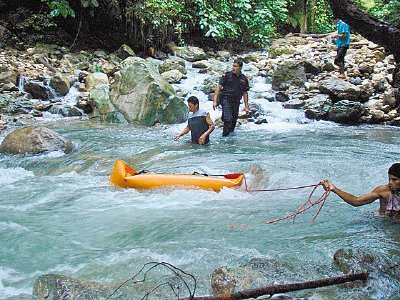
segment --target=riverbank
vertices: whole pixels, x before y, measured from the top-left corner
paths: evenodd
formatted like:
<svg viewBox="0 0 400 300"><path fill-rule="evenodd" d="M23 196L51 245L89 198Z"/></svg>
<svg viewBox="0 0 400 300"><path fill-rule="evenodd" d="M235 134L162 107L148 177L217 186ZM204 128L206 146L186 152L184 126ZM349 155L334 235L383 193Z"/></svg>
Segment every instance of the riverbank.
<svg viewBox="0 0 400 300"><path fill-rule="evenodd" d="M391 86L392 79L391 74L395 67L393 56L385 54L384 49L354 34L351 46L346 57L347 71L347 80L338 79L333 62L335 54L335 47L327 38L311 36L288 36L274 41L268 51L259 51L233 56L228 51L207 52L195 47L177 47L172 44L170 48L174 56L168 56L163 53L153 53L154 57L146 57L146 63L157 69L163 79L173 85L185 79L187 74L185 63L190 63L202 74L210 74L199 89L211 96L220 75L228 68L226 62L236 57L245 61L243 72L251 79L255 76L263 76L266 82L272 82L273 93L256 93L254 97L272 101L280 101L285 108L302 109L309 119L326 120L347 124L386 124L399 125L400 120L399 105L399 91ZM106 101L112 107L113 121L124 121L120 114L127 114L110 101L109 97L104 99L104 93L112 93L115 77L123 68L123 60L129 57L135 57L135 53L128 47L124 45L114 53L108 53L101 51L70 53L67 48L53 45L38 45L25 51L4 48L0 53L0 66L2 73L0 80L0 125L2 130L19 125L25 119L42 120L43 116L74 117L109 119L110 110L102 116L98 103ZM100 92L94 87L99 83L107 85L100 91L101 96L95 96ZM175 90L177 96L184 97L189 91Z"/></svg>

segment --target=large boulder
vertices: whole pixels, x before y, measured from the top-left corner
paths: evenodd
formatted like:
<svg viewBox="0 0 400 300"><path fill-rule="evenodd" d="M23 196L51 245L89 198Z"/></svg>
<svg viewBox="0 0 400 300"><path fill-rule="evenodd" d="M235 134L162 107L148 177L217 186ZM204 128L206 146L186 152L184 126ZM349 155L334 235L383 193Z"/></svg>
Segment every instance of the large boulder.
<svg viewBox="0 0 400 300"><path fill-rule="evenodd" d="M361 89L357 86L353 84L343 80L335 78L323 81L319 87L320 92L324 94L328 94L334 103L345 99L353 101L360 101L362 93Z"/></svg>
<svg viewBox="0 0 400 300"><path fill-rule="evenodd" d="M50 93L48 89L42 82L34 81L30 81L24 85L24 88L25 92L29 93L34 99L47 100L50 98Z"/></svg>
<svg viewBox="0 0 400 300"><path fill-rule="evenodd" d="M159 72L162 73L173 70L179 70L182 74L186 74L187 72L186 68L185 67L185 61L182 59L168 59L163 62L163 63L159 65Z"/></svg>
<svg viewBox="0 0 400 300"><path fill-rule="evenodd" d="M237 292L241 290L259 287L265 282L264 276L260 272L249 267L243 266L235 268L234 267L230 268L225 266L226 267L221 267L214 270L211 277L211 285L213 294L229 294Z"/></svg>
<svg viewBox="0 0 400 300"><path fill-rule="evenodd" d="M41 300L74 299L78 300L105 299L115 291L117 287L110 284L105 284L93 281L83 280L64 275L50 274L40 275L35 281L33 288L33 293L34 299Z"/></svg>
<svg viewBox="0 0 400 300"><path fill-rule="evenodd" d="M131 56L136 56L136 55L133 49L127 45L126 44L122 44L119 49L114 52L115 55L121 59L125 59Z"/></svg>
<svg viewBox="0 0 400 300"><path fill-rule="evenodd" d="M183 74L178 70L172 70L164 72L161 75L166 81L172 84L177 83L179 83L183 77Z"/></svg>
<svg viewBox="0 0 400 300"><path fill-rule="evenodd" d="M307 81L305 69L303 61L298 61L290 60L284 62L280 65L277 68L274 72L272 78L272 86L274 90L286 90L292 86L303 87L305 82Z"/></svg>
<svg viewBox="0 0 400 300"><path fill-rule="evenodd" d="M378 269L388 272L391 268L391 263L385 258L383 256L368 252L362 249L341 248L336 251L333 258L333 262L336 267L345 274L361 272L370 271Z"/></svg>
<svg viewBox="0 0 400 300"><path fill-rule="evenodd" d="M355 124L360 123L360 118L363 114L366 108L360 102L356 102L347 100L341 100L333 105L328 114L330 120L338 123L349 124Z"/></svg>
<svg viewBox="0 0 400 300"><path fill-rule="evenodd" d="M61 150L67 153L71 151L73 146L71 142L65 139L55 132L44 127L27 127L25 128L17 129L6 136L0 146L0 152L12 154L36 154L51 151Z"/></svg>
<svg viewBox="0 0 400 300"><path fill-rule="evenodd" d="M107 74L100 72L93 72L95 73L91 73L86 76L85 85L85 87L87 91L91 91L96 85L100 84L104 84L108 85L109 83L108 77Z"/></svg>
<svg viewBox="0 0 400 300"><path fill-rule="evenodd" d="M115 74L115 81L111 87L110 99L114 105L124 116L127 121L131 123L137 123L142 125L151 126L157 123L173 123L182 122L185 120L187 109L186 105L182 99L178 98L172 86L162 78L155 67L142 58L134 57L130 57L123 62L121 70Z"/></svg>
<svg viewBox="0 0 400 300"><path fill-rule="evenodd" d="M320 94L318 94L313 97L306 100L305 99L305 104L303 108L305 112L305 116L309 119L322 120L326 120L328 117L328 113L332 106L332 101L330 100L328 95Z"/></svg>
<svg viewBox="0 0 400 300"><path fill-rule="evenodd" d="M126 122L126 121L122 115L115 107L110 100L109 92L109 88L108 84L97 84L90 92L90 104L93 110L90 116L93 118L98 118L102 121L117 123Z"/></svg>
<svg viewBox="0 0 400 300"><path fill-rule="evenodd" d="M122 282L101 282L81 279L65 275L51 274L45 274L37 277L34 283L32 299L39 300L95 300L118 299L177 299L176 291L179 291L181 298L185 298L186 291L190 288L187 284L192 284L191 277L180 274L172 274L171 269L169 279L170 285L162 284L169 277L162 271L159 277L156 273L162 267L158 266L150 275L151 270L147 269L147 272L143 271L140 278L144 277L144 280L135 280L135 277L129 279Z"/></svg>
<svg viewBox="0 0 400 300"><path fill-rule="evenodd" d="M171 45L170 48L174 55L179 57L185 60L192 62L205 59L207 58L207 56L203 49L198 47L189 46L181 47L175 45Z"/></svg>
<svg viewBox="0 0 400 300"><path fill-rule="evenodd" d="M69 92L71 84L70 80L64 75L60 73L57 74L51 77L50 82L50 86L54 89L57 94L63 96L67 94Z"/></svg>

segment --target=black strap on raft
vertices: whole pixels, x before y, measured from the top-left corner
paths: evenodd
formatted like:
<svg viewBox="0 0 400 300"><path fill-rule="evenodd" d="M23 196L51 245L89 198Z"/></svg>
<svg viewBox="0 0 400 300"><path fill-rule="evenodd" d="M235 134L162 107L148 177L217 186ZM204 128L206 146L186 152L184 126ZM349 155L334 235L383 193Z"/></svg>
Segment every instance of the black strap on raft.
<svg viewBox="0 0 400 300"><path fill-rule="evenodd" d="M209 175L205 173L202 173L195 171L191 174L194 175L196 175L209 176Z"/></svg>
<svg viewBox="0 0 400 300"><path fill-rule="evenodd" d="M152 172L148 170L142 170L137 173L135 174L138 175Z"/></svg>

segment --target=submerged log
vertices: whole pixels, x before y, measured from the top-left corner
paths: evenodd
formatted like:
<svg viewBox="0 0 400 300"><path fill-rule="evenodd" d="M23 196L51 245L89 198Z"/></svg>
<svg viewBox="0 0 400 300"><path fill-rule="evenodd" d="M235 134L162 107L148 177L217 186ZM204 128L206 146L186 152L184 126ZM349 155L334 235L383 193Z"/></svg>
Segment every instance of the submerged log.
<svg viewBox="0 0 400 300"><path fill-rule="evenodd" d="M360 273L350 274L341 276L317 280L297 283L287 284L275 285L252 289L245 290L241 291L231 294L225 294L213 296L194 297L189 299L188 298L179 300L240 300L244 299L255 298L265 295L271 295L288 292L322 287L350 282L361 280L366 281L369 275L369 272L362 272Z"/></svg>

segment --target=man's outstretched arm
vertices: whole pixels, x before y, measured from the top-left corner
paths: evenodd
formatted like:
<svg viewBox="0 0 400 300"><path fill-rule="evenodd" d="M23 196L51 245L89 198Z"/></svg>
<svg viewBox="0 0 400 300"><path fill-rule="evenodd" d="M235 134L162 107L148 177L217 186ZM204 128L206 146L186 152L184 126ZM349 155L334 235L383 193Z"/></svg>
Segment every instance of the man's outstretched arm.
<svg viewBox="0 0 400 300"><path fill-rule="evenodd" d="M376 188L368 194L364 194L360 196L356 196L352 194L346 192L336 187L333 183L326 179L320 182L325 190L334 192L336 194L347 203L353 206L360 206L365 205L371 203L380 198L380 191L381 187Z"/></svg>

